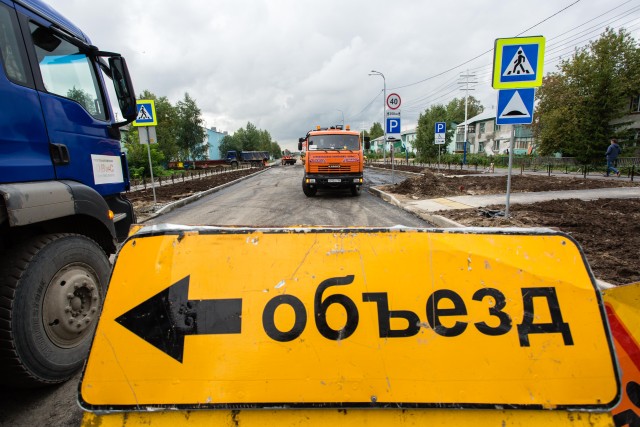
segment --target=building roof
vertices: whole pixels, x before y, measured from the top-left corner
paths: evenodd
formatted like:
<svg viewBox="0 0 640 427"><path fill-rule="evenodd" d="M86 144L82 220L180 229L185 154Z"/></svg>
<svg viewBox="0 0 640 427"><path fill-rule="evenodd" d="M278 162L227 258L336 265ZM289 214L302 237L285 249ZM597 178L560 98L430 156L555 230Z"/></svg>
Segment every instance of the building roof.
<svg viewBox="0 0 640 427"><path fill-rule="evenodd" d="M466 124L471 124L484 121L491 120L496 118L496 113L494 109L488 109L477 115L471 118L470 118L465 122L460 123L458 126L463 126Z"/></svg>

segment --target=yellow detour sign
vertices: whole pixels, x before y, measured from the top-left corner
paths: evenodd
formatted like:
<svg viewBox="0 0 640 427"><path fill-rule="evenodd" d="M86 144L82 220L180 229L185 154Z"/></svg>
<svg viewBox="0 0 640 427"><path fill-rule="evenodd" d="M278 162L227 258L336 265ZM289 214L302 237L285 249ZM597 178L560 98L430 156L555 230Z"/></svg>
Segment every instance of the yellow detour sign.
<svg viewBox="0 0 640 427"><path fill-rule="evenodd" d="M543 408L609 410L619 399L619 382L603 304L580 249L570 237L548 230L462 230L289 228L285 229L205 228L158 226L144 228L125 242L116 259L106 300L80 387L80 404L87 410L150 410L154 408L194 408L388 407Z"/></svg>
<svg viewBox="0 0 640 427"><path fill-rule="evenodd" d="M612 412L616 426L640 426L640 283L636 283L604 290L603 294L610 326L614 339L616 352L622 375L622 398L620 404L616 406Z"/></svg>

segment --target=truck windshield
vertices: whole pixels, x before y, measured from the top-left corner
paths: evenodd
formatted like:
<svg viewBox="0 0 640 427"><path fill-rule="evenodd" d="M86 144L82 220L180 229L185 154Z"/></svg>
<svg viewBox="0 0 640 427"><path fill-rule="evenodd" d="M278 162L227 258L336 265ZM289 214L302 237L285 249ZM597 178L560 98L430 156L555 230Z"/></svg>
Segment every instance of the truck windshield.
<svg viewBox="0 0 640 427"><path fill-rule="evenodd" d="M102 120L106 120L106 111L96 73L91 61L84 53L80 52L78 47L58 37L49 30L34 23L29 23L40 69L45 87L48 92L74 100L84 107L93 117Z"/></svg>
<svg viewBox="0 0 640 427"><path fill-rule="evenodd" d="M359 139L358 135L351 135L329 134L327 135L316 135L310 136L308 148L310 150L359 150Z"/></svg>

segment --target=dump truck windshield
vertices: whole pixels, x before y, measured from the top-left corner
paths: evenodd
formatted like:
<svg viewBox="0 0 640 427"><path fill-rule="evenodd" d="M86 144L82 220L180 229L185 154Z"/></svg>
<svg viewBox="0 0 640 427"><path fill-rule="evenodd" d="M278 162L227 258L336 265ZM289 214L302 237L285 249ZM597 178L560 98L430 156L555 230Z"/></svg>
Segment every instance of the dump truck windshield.
<svg viewBox="0 0 640 427"><path fill-rule="evenodd" d="M344 135L334 134L332 135L318 135L310 136L309 141L309 150L359 150L359 139L357 135Z"/></svg>

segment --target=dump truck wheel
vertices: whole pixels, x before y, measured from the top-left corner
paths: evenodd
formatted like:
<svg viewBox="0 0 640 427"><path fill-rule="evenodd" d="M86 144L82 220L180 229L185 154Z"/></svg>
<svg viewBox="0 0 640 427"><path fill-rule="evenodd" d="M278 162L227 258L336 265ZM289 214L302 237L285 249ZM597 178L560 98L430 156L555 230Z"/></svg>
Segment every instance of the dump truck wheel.
<svg viewBox="0 0 640 427"><path fill-rule="evenodd" d="M352 197L353 196L359 196L361 192L361 187L356 185L355 185L350 188Z"/></svg>
<svg viewBox="0 0 640 427"><path fill-rule="evenodd" d="M307 185L303 183L302 186L303 192L307 197L311 197L315 196L317 192L317 188L315 187L310 187Z"/></svg>
<svg viewBox="0 0 640 427"><path fill-rule="evenodd" d="M111 269L107 256L98 244L85 236L72 234L49 234L31 238L12 248L3 255L0 270L0 345L0 382L15 387L25 388L64 382L81 368L87 356L101 309Z"/></svg>

